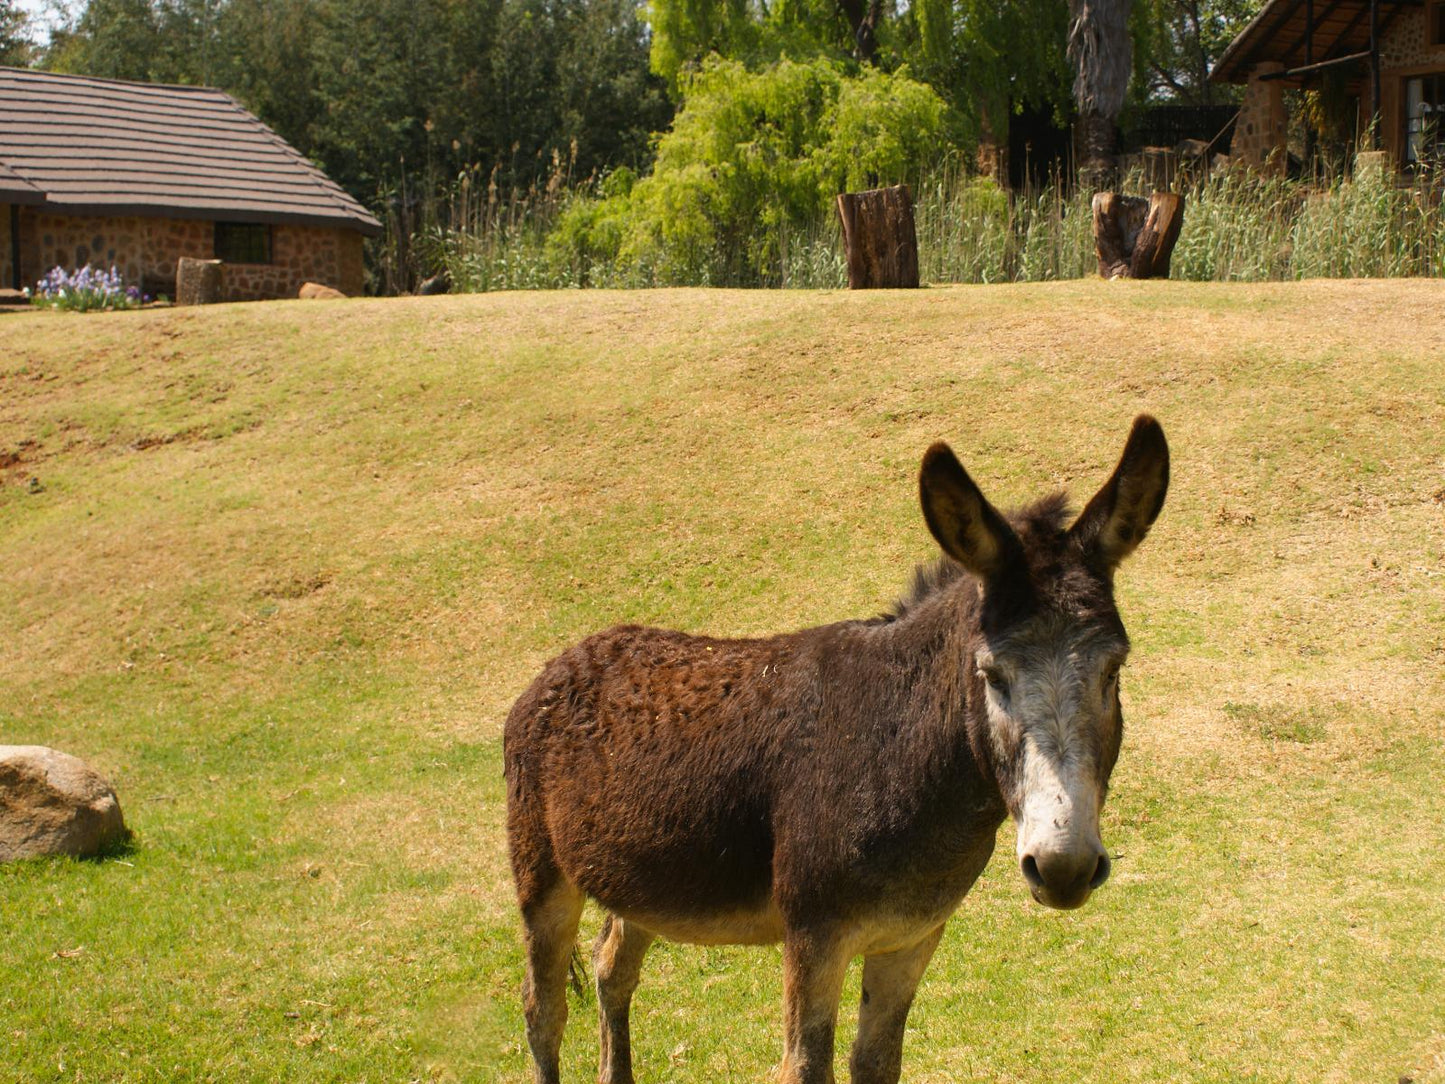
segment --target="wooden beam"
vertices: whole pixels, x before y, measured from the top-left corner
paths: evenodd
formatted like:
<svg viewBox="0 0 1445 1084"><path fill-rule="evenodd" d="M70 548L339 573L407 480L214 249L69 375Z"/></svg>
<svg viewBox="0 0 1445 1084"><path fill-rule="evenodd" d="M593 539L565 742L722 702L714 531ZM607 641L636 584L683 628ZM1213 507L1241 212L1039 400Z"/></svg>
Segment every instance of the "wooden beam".
<svg viewBox="0 0 1445 1084"><path fill-rule="evenodd" d="M1370 0L1370 44L1372 149L1380 150L1382 137L1380 109L1381 105L1381 77L1380 68L1378 0Z"/></svg>
<svg viewBox="0 0 1445 1084"><path fill-rule="evenodd" d="M1279 34L1292 17L1296 14L1304 0L1295 0L1290 4L1282 4L1279 15L1268 30L1261 30L1258 35L1250 35L1262 42L1268 42ZM1253 23L1235 40L1220 59L1222 65L1225 61L1236 62L1230 54L1234 51L1234 46L1242 41L1244 34L1249 34L1253 27ZM1262 10L1257 18L1262 18L1266 12ZM1243 57L1238 63L1243 67ZM1248 69L1244 67L1244 73L1248 75Z"/></svg>
<svg viewBox="0 0 1445 1084"><path fill-rule="evenodd" d="M1341 32L1335 35L1323 50L1324 58L1331 58L1338 55L1338 50L1350 35L1364 23L1369 11L1367 4L1362 4ZM1293 63L1302 49L1306 49L1306 65L1314 62L1313 36L1306 34L1295 41L1280 58L1287 68L1295 67ZM1379 31L1382 35L1395 21L1403 10L1421 7L1420 0L1392 0L1379 25ZM1330 0L1329 4L1315 15L1314 22L1317 31L1322 31L1324 26L1349 0Z"/></svg>
<svg viewBox="0 0 1445 1084"><path fill-rule="evenodd" d="M1308 32L1306 37L1299 40L1281 58L1287 67L1291 67L1291 62L1303 45L1307 47L1305 64L1314 63L1313 48L1313 34ZM1325 22L1339 9L1346 0L1332 0L1323 10L1316 14L1313 21L1316 28L1321 24Z"/></svg>
<svg viewBox="0 0 1445 1084"><path fill-rule="evenodd" d="M1360 25L1366 21L1370 11L1369 5L1363 5L1354 17L1336 37L1334 41L1326 52L1326 60L1338 55L1338 49Z"/></svg>
<svg viewBox="0 0 1445 1084"><path fill-rule="evenodd" d="M1374 55L1369 50L1325 60L1302 66L1277 72L1266 73L1258 77L1261 82L1287 79L1369 59Z"/></svg>

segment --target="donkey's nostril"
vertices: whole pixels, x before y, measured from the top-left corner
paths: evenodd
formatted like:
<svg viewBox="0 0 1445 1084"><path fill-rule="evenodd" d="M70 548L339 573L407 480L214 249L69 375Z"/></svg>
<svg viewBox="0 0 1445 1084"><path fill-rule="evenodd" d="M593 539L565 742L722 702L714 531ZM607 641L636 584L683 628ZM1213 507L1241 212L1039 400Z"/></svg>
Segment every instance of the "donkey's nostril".
<svg viewBox="0 0 1445 1084"><path fill-rule="evenodd" d="M1097 889L1107 881L1111 871L1111 861L1107 854L1100 854L1093 876L1089 881L1090 889Z"/></svg>
<svg viewBox="0 0 1445 1084"><path fill-rule="evenodd" d="M1030 854L1024 856L1021 861L1022 874L1029 885L1034 888L1042 888L1044 884L1042 876L1039 871L1034 855Z"/></svg>

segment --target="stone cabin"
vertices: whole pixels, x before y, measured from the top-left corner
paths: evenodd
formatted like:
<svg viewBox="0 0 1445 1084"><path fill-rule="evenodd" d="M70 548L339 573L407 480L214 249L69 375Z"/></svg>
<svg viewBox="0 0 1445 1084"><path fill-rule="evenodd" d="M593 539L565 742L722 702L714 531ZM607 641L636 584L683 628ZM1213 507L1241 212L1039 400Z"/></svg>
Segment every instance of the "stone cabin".
<svg viewBox="0 0 1445 1084"><path fill-rule="evenodd" d="M1269 0L1224 53L1210 76L1216 82L1246 84L1245 100L1234 131L1230 157L1268 171L1284 170L1288 119L1283 94L1285 88L1318 89L1328 80L1353 103L1357 134L1364 139L1374 117L1379 117L1375 141L1388 160L1403 171L1445 157L1445 46L1445 0Z"/></svg>
<svg viewBox="0 0 1445 1084"><path fill-rule="evenodd" d="M362 238L382 232L377 219L227 94L211 88L134 83L0 67L0 289L30 286L53 267L117 266L126 282L150 294L174 294L178 258L221 259L225 264L223 298L232 301L295 297L303 282L314 281L353 295L363 292Z"/></svg>

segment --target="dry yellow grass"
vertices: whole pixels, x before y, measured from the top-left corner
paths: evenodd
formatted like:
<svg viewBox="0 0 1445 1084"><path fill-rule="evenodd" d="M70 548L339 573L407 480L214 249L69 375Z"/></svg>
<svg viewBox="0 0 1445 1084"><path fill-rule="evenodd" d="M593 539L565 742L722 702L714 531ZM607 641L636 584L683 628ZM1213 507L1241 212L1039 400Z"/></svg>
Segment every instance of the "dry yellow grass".
<svg viewBox="0 0 1445 1084"><path fill-rule="evenodd" d="M87 1078L521 1079L515 936L502 842L498 736L506 707L547 656L594 628L625 618L728 635L762 632L878 611L931 549L916 509L914 473L923 447L947 438L992 499L1007 505L1063 484L1082 500L1105 477L1136 411L1157 413L1174 447L1174 488L1149 543L1121 574L1121 602L1137 646L1125 687L1129 730L1108 817L1118 879L1086 913L1057 917L1029 908L1007 864L996 864L964 907L923 989L907 1062L914 1080L1439 1078L1445 1022L1445 370L1445 318L1434 282L1330 282L1249 286L1089 282L861 295L682 291L513 295L160 311L77 318L42 313L0 316L0 742L39 741L76 751L115 776L141 842L126 866L47 866L0 874L0 902L29 916L25 937L0 948L0 1037L25 1035L23 1073L79 1068ZM638 996L640 1070L653 1079L758 1078L776 1058L776 959L766 951L663 949ZM573 1028L570 1070L585 1074L590 1027ZM145 1018L147 997L170 1003L185 1026ZM52 956L70 940L91 946L76 960Z"/></svg>

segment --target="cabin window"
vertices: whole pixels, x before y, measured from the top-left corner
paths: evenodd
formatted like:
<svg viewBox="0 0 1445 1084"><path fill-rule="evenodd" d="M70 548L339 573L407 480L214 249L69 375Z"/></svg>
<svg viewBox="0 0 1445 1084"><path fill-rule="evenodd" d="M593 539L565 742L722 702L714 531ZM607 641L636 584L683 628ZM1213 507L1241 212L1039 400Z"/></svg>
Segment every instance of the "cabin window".
<svg viewBox="0 0 1445 1084"><path fill-rule="evenodd" d="M260 224L216 222L214 248L216 258L228 263L257 264L268 264L272 262L272 244L271 227Z"/></svg>
<svg viewBox="0 0 1445 1084"><path fill-rule="evenodd" d="M1441 123L1445 120L1445 73L1440 73L1405 79L1405 161L1407 165L1437 162L1445 157L1445 131Z"/></svg>
<svg viewBox="0 0 1445 1084"><path fill-rule="evenodd" d="M1445 3L1438 0L1432 0L1426 7L1426 22L1428 46L1440 46L1445 45Z"/></svg>

